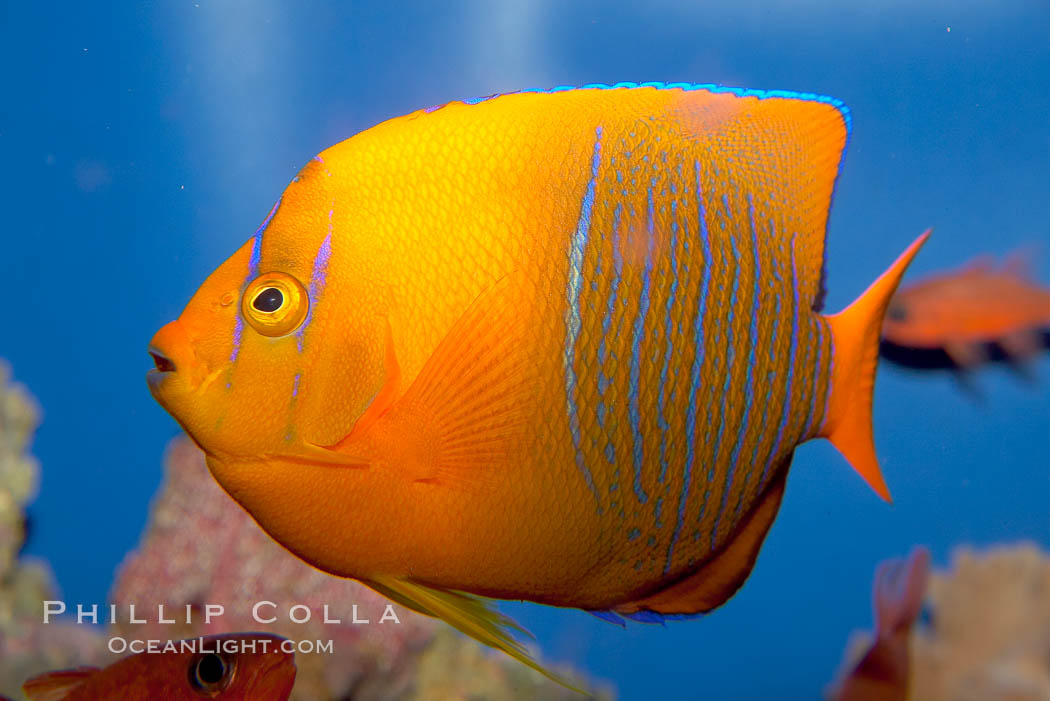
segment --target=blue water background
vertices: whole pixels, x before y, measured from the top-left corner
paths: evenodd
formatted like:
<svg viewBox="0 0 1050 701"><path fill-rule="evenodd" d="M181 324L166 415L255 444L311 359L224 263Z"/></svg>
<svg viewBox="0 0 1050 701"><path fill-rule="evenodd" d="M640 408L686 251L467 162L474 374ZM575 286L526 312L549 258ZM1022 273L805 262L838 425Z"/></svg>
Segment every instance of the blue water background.
<svg viewBox="0 0 1050 701"><path fill-rule="evenodd" d="M854 130L829 224L828 309L846 305L925 227L936 226L935 236L914 265L914 274L954 266L981 252L1004 253L1029 242L1043 242L1036 269L1050 281L1050 6L1042 0L893 0L758 2L479 0L472 2L203 2L2 4L0 14L3 90L0 123L2 221L0 353L41 401L46 414L34 448L44 467L27 551L50 560L68 602L104 602L115 566L137 541L161 475L162 449L178 428L145 389L146 343L157 328L176 315L207 274L254 231L290 178L314 153L382 120L435 103L519 88L631 80L689 81L819 92L843 99L853 110ZM826 442L807 444L797 454L782 510L748 583L726 606L702 620L620 629L577 612L515 603L504 608L537 634L545 654L612 681L624 699L660 698L814 698L832 675L850 630L870 625L869 586L875 563L925 542L942 566L955 545L1032 539L1050 548L1050 364L1046 355L1035 366L1035 387L999 367L979 372L982 403L968 398L946 374L921 375L883 366L876 389L875 435L895 504L881 503Z"/></svg>

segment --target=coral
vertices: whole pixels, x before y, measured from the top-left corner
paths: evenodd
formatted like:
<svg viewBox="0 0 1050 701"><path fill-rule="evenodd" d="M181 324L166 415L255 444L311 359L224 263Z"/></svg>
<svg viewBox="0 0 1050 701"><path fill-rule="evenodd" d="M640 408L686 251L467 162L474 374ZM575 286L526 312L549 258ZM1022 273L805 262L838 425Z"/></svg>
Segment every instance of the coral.
<svg viewBox="0 0 1050 701"><path fill-rule="evenodd" d="M295 640L333 640L334 654L299 654L295 699L339 698L375 675L396 679L399 665L432 636L433 621L398 607L399 622L377 623L388 601L354 581L329 576L307 565L270 539L246 513L224 493L207 471L202 454L189 440L180 437L169 445L164 485L153 506L151 520L138 550L130 554L121 566L111 597L123 619L114 626L114 633L130 638L152 639L253 630L273 632ZM311 617L308 623L293 623L288 612L295 605L307 606ZM222 605L225 612L208 623L204 620L204 605ZM274 602L258 610L258 619L278 618L273 624L261 624L252 613L257 602ZM158 604L165 605L165 616L180 621L176 624L158 623ZM349 624L353 604L367 624ZM144 624L130 623L128 606L133 604ZM329 605L329 618L342 620L343 624L324 624L324 605ZM192 606L192 623L186 624L185 605ZM294 615L302 619L307 612L298 608Z"/></svg>
<svg viewBox="0 0 1050 701"><path fill-rule="evenodd" d="M480 699L491 701L513 701L519 699L540 699L552 701L577 701L583 697L571 690L551 683L549 679L526 666L510 662L500 653L485 649L474 641L460 635L446 627L439 630L424 652L417 666L416 687L408 699L446 699L450 701ZM613 688L600 685L590 691L594 699L613 699ZM562 668L557 670L563 676L585 689L587 683L570 669Z"/></svg>
<svg viewBox="0 0 1050 701"><path fill-rule="evenodd" d="M951 571L933 573L926 592L926 619L913 629L910 642L910 675L907 698L929 701L1045 701L1050 698L1050 556L1031 543L996 547L980 552L962 545L953 552ZM873 636L856 632L851 635L839 672L840 680L853 669L858 659L868 650ZM829 698L833 698L841 680L825 690Z"/></svg>
<svg viewBox="0 0 1050 701"><path fill-rule="evenodd" d="M104 659L103 638L99 632L89 627L79 627L67 622L55 622L42 626L41 601L56 598L51 573L44 563L29 561L18 556L24 540L24 506L35 495L39 466L28 451L33 434L39 422L39 408L22 385L11 383L8 367L0 360L0 693L15 698L21 697L20 687L25 678L48 670L82 664L92 664Z"/></svg>
<svg viewBox="0 0 1050 701"><path fill-rule="evenodd" d="M208 474L201 451L186 438L178 438L168 448L165 480L138 550L129 555L121 567L110 599L118 608L118 620L111 633L128 638L153 639L253 630L273 632L298 641L332 640L333 653L297 654L298 675L292 699L353 699L472 698L558 698L570 692L504 656L482 650L477 643L450 632L439 622L394 605L398 621L379 622L391 602L357 582L328 575L302 562L268 537ZM223 605L224 613L205 623L204 605ZM259 610L260 617L277 617L278 621L263 625L252 614L257 602L273 602ZM157 605L164 605L164 617L177 623L161 623ZM131 604L142 623L130 623ZM352 624L356 604L356 618L370 620L368 624ZM310 621L298 624L292 618L304 618L309 610ZM342 623L325 623L325 604L330 618ZM191 622L186 624L188 604Z"/></svg>
<svg viewBox="0 0 1050 701"><path fill-rule="evenodd" d="M952 573L934 575L927 593L932 616L930 624L913 637L911 695L915 699L974 701L1043 701L1050 698L1050 557L1033 544L1021 544L1010 547L999 546L980 553L963 546L953 553Z"/></svg>
<svg viewBox="0 0 1050 701"><path fill-rule="evenodd" d="M357 700L402 699L571 699L579 696L509 658L452 631L442 623L399 607L355 581L330 576L305 564L269 538L208 474L202 453L185 437L170 444L165 463L165 479L138 549L124 559L110 595L118 615L107 637L145 640L248 631L271 631L295 641L332 641L332 652L296 653L298 673L292 698L314 701L349 698ZM58 598L47 565L18 558L24 535L24 505L34 495L39 467L27 451L40 413L23 387L9 383L8 369L0 361L0 694L19 699L22 681L43 672L82 665L106 665L116 657L107 650L107 638L98 628L60 620L43 625L41 601ZM221 605L225 612L205 621L205 606ZM381 621L390 606L398 619ZM569 670L558 670L567 678L578 678ZM259 623L259 619L277 618L272 624ZM611 699L612 693L604 689L599 695Z"/></svg>
<svg viewBox="0 0 1050 701"><path fill-rule="evenodd" d="M21 385L10 383L10 371L6 364L0 361L0 578L6 577L15 569L17 555L25 536L23 528L23 507L35 494L39 469L38 463L28 452L31 440L39 421L39 410L34 400Z"/></svg>

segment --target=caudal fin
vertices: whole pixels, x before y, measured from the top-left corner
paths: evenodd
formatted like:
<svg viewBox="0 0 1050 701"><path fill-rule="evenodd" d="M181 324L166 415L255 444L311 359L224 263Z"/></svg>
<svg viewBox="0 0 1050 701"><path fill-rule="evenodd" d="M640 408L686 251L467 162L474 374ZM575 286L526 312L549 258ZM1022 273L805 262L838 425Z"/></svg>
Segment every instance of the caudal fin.
<svg viewBox="0 0 1050 701"><path fill-rule="evenodd" d="M827 317L831 328L834 347L832 386L825 422L820 435L829 439L854 468L884 500L891 500L876 457L872 432L871 410L873 389L878 357L880 332L886 308L906 269L931 233L928 229L912 243L889 268L856 300L842 312Z"/></svg>

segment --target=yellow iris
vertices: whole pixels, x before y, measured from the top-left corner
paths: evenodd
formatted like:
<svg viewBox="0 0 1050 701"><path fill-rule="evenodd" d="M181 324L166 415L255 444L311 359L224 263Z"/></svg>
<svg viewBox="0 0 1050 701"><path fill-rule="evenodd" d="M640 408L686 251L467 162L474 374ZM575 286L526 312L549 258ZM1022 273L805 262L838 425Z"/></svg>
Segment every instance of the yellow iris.
<svg viewBox="0 0 1050 701"><path fill-rule="evenodd" d="M249 284L242 297L241 306L242 315L254 329L265 336L274 337L286 335L296 330L305 320L309 307L309 296L302 284L295 278L282 272L269 272L261 275Z"/></svg>

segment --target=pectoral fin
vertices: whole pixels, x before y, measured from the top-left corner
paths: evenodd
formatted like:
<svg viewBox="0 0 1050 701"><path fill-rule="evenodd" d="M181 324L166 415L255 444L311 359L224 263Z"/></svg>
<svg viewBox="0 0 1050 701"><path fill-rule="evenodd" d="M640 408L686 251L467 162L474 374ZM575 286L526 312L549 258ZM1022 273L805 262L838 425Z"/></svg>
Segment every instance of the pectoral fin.
<svg viewBox="0 0 1050 701"><path fill-rule="evenodd" d="M441 619L458 630L486 645L498 649L562 685L580 693L585 693L570 682L542 666L511 633L515 631L530 635L511 619L501 614L486 599L457 591L428 587L405 578L389 576L379 576L363 582L379 593L404 606L420 613Z"/></svg>
<svg viewBox="0 0 1050 701"><path fill-rule="evenodd" d="M289 445L280 452L263 454L258 458L264 461L270 460L285 461L315 465L354 468L367 468L369 464L366 458L352 455L338 451L331 447L321 446L305 440Z"/></svg>
<svg viewBox="0 0 1050 701"><path fill-rule="evenodd" d="M526 427L523 409L533 391L529 381L528 317L515 302L513 295L520 291L521 274L508 274L478 296L446 334L402 396L396 397L400 374L392 333L387 333L387 382L350 434L332 449L351 455L375 455L415 482L452 485L494 477L490 467L506 464L519 454Z"/></svg>

